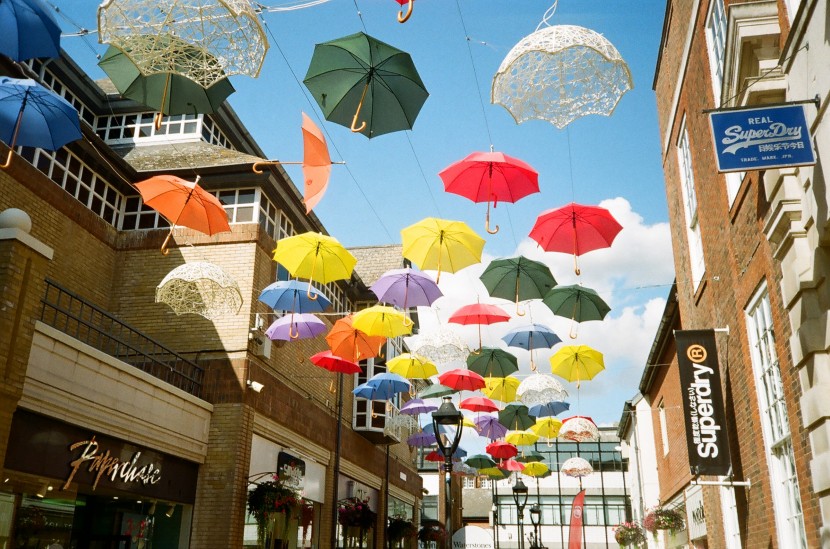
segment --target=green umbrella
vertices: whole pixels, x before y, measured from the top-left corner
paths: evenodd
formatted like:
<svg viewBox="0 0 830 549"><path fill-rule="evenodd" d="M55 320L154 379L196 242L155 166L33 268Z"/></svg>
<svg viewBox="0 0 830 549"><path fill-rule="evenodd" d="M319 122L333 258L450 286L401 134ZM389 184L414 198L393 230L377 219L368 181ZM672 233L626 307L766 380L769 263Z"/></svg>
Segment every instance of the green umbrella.
<svg viewBox="0 0 830 549"><path fill-rule="evenodd" d="M546 459L544 455L536 451L529 451L527 452L523 452L515 458L517 462L518 461L523 463L540 462Z"/></svg>
<svg viewBox="0 0 830 549"><path fill-rule="evenodd" d="M417 394L418 398L437 398L454 394L455 391L451 388L441 384L434 384L429 386L422 390Z"/></svg>
<svg viewBox="0 0 830 549"><path fill-rule="evenodd" d="M491 296L515 301L517 305L517 314L523 316L518 307L519 301L542 298L557 284L547 265L522 256L512 258L492 260L479 278L482 282Z"/></svg>
<svg viewBox="0 0 830 549"><path fill-rule="evenodd" d="M580 285L571 285L569 286L558 286L550 290L543 298L543 302L555 315L565 317L577 322L596 320L602 320L611 309L594 290ZM570 335L574 339L576 334L573 328Z"/></svg>
<svg viewBox="0 0 830 549"><path fill-rule="evenodd" d="M470 354L467 358L467 363L468 369L484 377L505 377L519 370L518 362L516 357L503 349L490 347L482 347L479 354Z"/></svg>
<svg viewBox="0 0 830 549"><path fill-rule="evenodd" d="M466 464L477 469L496 467L496 463L490 456L483 454L477 454L468 457L464 460Z"/></svg>
<svg viewBox="0 0 830 549"><path fill-rule="evenodd" d="M168 73L158 73L144 77L128 55L117 48L110 46L98 64L106 73L116 88L122 95L167 115L192 114L204 114L214 112L235 89L227 79L223 79L208 88L204 88L196 82L180 74ZM183 59L187 59L187 55L183 53Z"/></svg>
<svg viewBox="0 0 830 549"><path fill-rule="evenodd" d="M327 120L343 125L370 138L387 133L411 129L418 114L428 94L409 54L395 48L364 33L358 33L316 45L304 82L321 108Z"/></svg>
<svg viewBox="0 0 830 549"><path fill-rule="evenodd" d="M499 422L510 429L521 430L528 429L535 423L535 419L529 415L529 410L527 406L517 403L511 403L498 413Z"/></svg>

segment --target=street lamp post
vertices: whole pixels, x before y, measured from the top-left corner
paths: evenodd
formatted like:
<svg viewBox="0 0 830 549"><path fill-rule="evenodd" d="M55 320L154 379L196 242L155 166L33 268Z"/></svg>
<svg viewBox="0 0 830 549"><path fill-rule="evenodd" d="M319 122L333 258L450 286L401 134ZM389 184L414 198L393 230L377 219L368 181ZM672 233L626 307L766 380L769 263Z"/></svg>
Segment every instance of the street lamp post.
<svg viewBox="0 0 830 549"><path fill-rule="evenodd" d="M451 539L453 534L452 515L451 476L452 466L452 456L458 448L462 432L463 414L452 404L451 397L445 396L441 405L432 415L433 428L436 438L438 447L444 458L445 496L445 524L448 535L446 542L447 549L451 548ZM440 426L456 426L455 434L451 443L447 444L448 440L445 440L439 430Z"/></svg>
<svg viewBox="0 0 830 549"><path fill-rule="evenodd" d="M542 545L540 528L541 522L541 509L538 502L532 506L529 512L534 529L534 542L530 549L547 549Z"/></svg>
<svg viewBox="0 0 830 549"><path fill-rule="evenodd" d="M526 505L528 497L528 488L518 476L512 488L514 502L517 506L517 510L519 542L519 549L524 549L524 538L523 515L524 509Z"/></svg>

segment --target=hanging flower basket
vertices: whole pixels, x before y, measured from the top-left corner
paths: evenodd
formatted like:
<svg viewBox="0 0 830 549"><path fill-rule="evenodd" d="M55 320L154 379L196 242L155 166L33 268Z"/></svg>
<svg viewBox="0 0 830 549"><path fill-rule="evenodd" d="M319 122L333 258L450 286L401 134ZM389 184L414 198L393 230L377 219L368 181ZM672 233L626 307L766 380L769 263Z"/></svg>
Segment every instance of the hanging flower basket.
<svg viewBox="0 0 830 549"><path fill-rule="evenodd" d="M444 526L441 522L433 520L425 520L422 524L422 526L418 534L418 540L421 542L436 542L442 544L446 541L448 534Z"/></svg>
<svg viewBox="0 0 830 549"><path fill-rule="evenodd" d="M643 519L643 528L653 534L660 530L668 530L672 533L682 531L685 527L685 522L683 516L679 510L658 506L649 510Z"/></svg>
<svg viewBox="0 0 830 549"><path fill-rule="evenodd" d="M248 509L257 522L258 530L258 540L261 548L274 548L283 547L281 541L287 540L291 537L296 538L301 511L302 499L297 491L282 485L276 474L271 480L260 482L248 494Z"/></svg>
<svg viewBox="0 0 830 549"><path fill-rule="evenodd" d="M415 537L418 533L418 530L412 522L403 518L391 517L387 529L387 537L391 543L395 543Z"/></svg>
<svg viewBox="0 0 830 549"><path fill-rule="evenodd" d="M619 545L624 547L631 546L638 546L644 544L646 541L645 533L642 527L637 522L624 522L613 528L615 539Z"/></svg>
<svg viewBox="0 0 830 549"><path fill-rule="evenodd" d="M361 530L367 530L375 526L377 514L371 510L367 500L361 500L355 497L351 497L341 501L338 511L338 523L345 527L355 527Z"/></svg>

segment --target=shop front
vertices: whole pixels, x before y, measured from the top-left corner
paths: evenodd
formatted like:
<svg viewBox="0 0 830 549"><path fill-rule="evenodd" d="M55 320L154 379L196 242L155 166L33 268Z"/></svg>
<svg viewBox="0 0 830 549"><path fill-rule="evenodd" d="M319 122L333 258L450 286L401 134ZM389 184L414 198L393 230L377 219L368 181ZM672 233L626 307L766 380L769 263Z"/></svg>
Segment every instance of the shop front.
<svg viewBox="0 0 830 549"><path fill-rule="evenodd" d="M380 491L341 473L338 477L338 493L340 497L338 504L338 549L363 549L376 547L378 517L379 501L379 492Z"/></svg>
<svg viewBox="0 0 830 549"><path fill-rule="evenodd" d="M192 507L195 497L199 464L137 444L19 408L14 414L0 493L0 549L117 549L188 548Z"/></svg>

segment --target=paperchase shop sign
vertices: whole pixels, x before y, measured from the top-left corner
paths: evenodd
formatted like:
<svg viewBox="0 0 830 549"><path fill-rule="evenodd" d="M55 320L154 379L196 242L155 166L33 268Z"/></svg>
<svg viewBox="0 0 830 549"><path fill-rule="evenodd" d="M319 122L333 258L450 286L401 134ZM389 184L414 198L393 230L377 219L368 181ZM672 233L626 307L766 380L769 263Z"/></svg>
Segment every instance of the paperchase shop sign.
<svg viewBox="0 0 830 549"><path fill-rule="evenodd" d="M456 531L452 537L452 549L494 549L494 541L492 536L488 530L477 526L467 526Z"/></svg>

